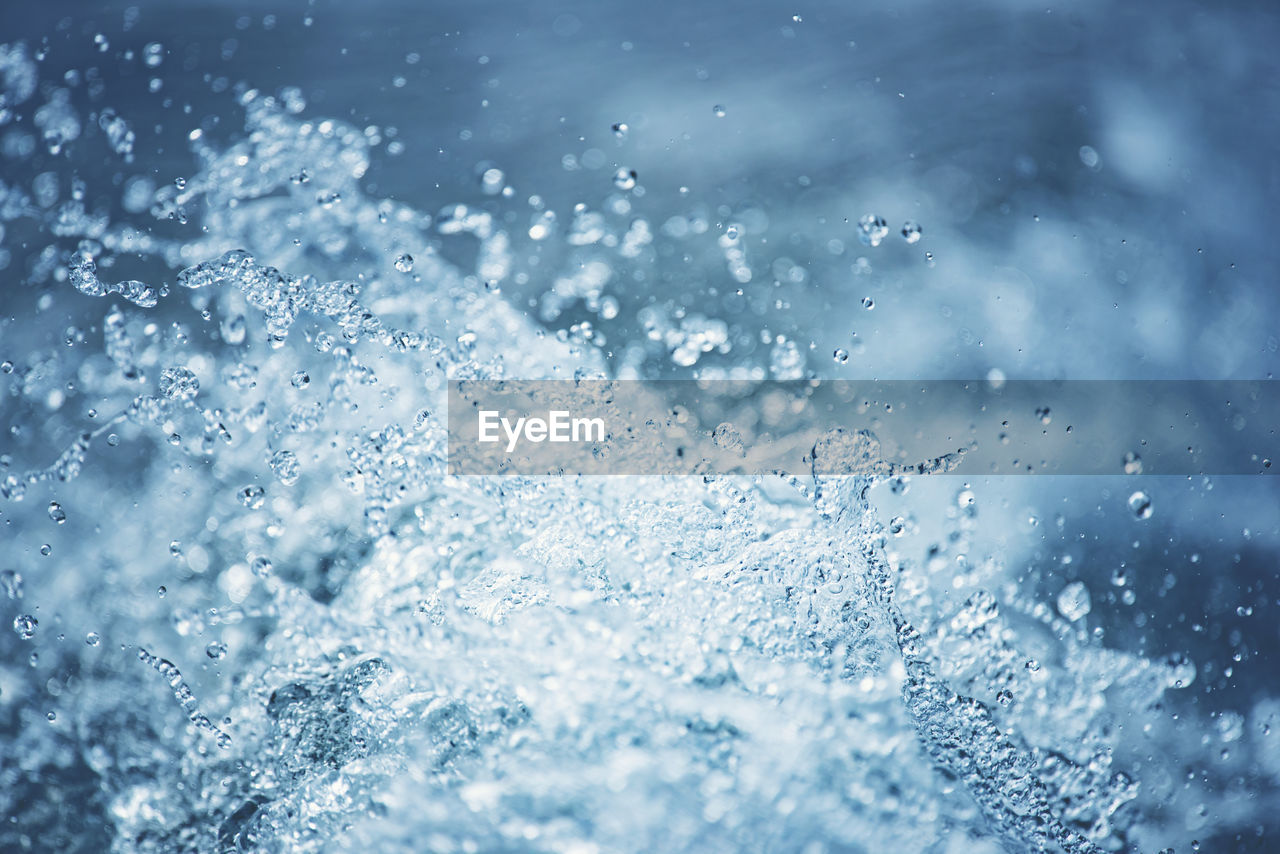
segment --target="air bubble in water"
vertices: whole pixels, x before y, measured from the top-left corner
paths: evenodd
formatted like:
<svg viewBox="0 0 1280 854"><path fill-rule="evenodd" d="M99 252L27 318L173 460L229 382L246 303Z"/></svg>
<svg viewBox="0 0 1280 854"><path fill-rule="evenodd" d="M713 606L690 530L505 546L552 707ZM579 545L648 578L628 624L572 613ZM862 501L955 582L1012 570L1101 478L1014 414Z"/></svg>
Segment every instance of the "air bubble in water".
<svg viewBox="0 0 1280 854"><path fill-rule="evenodd" d="M1057 607L1060 614L1067 619L1073 622L1085 617L1091 610L1091 596L1089 590L1083 582L1077 581L1069 584L1060 591L1057 598Z"/></svg>
<svg viewBox="0 0 1280 854"><path fill-rule="evenodd" d="M717 118L721 118L725 117L726 113L725 107L719 104L713 105L713 113Z"/></svg>
<svg viewBox="0 0 1280 854"><path fill-rule="evenodd" d="M243 314L235 314L222 320L220 324L220 330L223 340L228 344L235 346L244 342L247 332L246 321Z"/></svg>
<svg viewBox="0 0 1280 854"><path fill-rule="evenodd" d="M890 520L889 527L889 531L893 536L898 537L902 536L905 533L906 523L902 516L895 516Z"/></svg>
<svg viewBox="0 0 1280 854"><path fill-rule="evenodd" d="M874 300L869 296L865 296L861 301L862 306L868 310L873 310L875 306Z"/></svg>
<svg viewBox="0 0 1280 854"><path fill-rule="evenodd" d="M860 218L857 223L859 240L864 244L873 247L878 247L889 232L887 222L882 218L872 214L867 214Z"/></svg>
<svg viewBox="0 0 1280 854"><path fill-rule="evenodd" d="M1042 424L1047 425L1051 423L1051 409L1047 406L1036 408L1035 413L1037 418Z"/></svg>
<svg viewBox="0 0 1280 854"><path fill-rule="evenodd" d="M916 222L912 220L908 220L903 225L901 229L901 233L905 241L909 244L916 244L922 237L922 227Z"/></svg>
<svg viewBox="0 0 1280 854"><path fill-rule="evenodd" d="M199 388L199 382L195 374L187 368L182 366L176 366L165 369L160 377L159 388L164 396L172 400L191 400L197 395Z"/></svg>
<svg viewBox="0 0 1280 854"><path fill-rule="evenodd" d="M1138 520L1143 520L1148 519L1152 514L1152 503L1150 497L1144 491L1138 490L1131 494L1127 503L1130 510Z"/></svg>
<svg viewBox="0 0 1280 854"><path fill-rule="evenodd" d="M20 638L27 640L32 638L35 634L38 625L38 621L34 616L27 614L23 614L14 618L13 624L13 628Z"/></svg>
<svg viewBox="0 0 1280 854"><path fill-rule="evenodd" d="M291 383L294 388L302 389L308 386L310 382L310 378L308 373L304 371L295 371L291 378Z"/></svg>
<svg viewBox="0 0 1280 854"><path fill-rule="evenodd" d="M612 131L619 140L625 139L629 132L629 128L627 124L622 122L612 124Z"/></svg>
<svg viewBox="0 0 1280 854"><path fill-rule="evenodd" d="M394 264L396 269L402 273L410 273L414 268L414 260L413 256L407 253L401 253L395 260Z"/></svg>
<svg viewBox="0 0 1280 854"><path fill-rule="evenodd" d="M144 61L147 67L156 68L163 62L164 47L159 43L153 42L147 44L143 50Z"/></svg>
<svg viewBox="0 0 1280 854"><path fill-rule="evenodd" d="M224 643L217 641L213 641L208 644L205 650L206 654L210 659L219 660L223 658L227 652L227 647Z"/></svg>
<svg viewBox="0 0 1280 854"><path fill-rule="evenodd" d="M849 352L843 348L838 348L834 350L833 357L834 361L839 364L846 364L849 360Z"/></svg>
<svg viewBox="0 0 1280 854"><path fill-rule="evenodd" d="M247 485L238 491L238 496L241 503L245 506L251 509L258 509L263 506L265 499L265 491L263 487L258 485Z"/></svg>
<svg viewBox="0 0 1280 854"><path fill-rule="evenodd" d="M484 171L481 176L481 191L488 195L495 195L501 192L505 179L505 174L499 168L489 168Z"/></svg>
<svg viewBox="0 0 1280 854"><path fill-rule="evenodd" d="M251 563L251 571L259 577L266 577L270 575L273 568L273 564L269 557L263 556L258 556L253 559Z"/></svg>
<svg viewBox="0 0 1280 854"><path fill-rule="evenodd" d="M91 631L86 636L85 641L88 646L97 647L100 643L101 638L99 634Z"/></svg>
<svg viewBox="0 0 1280 854"><path fill-rule="evenodd" d="M67 518L66 514L59 502L54 501L49 503L48 514L51 520L58 524L64 524Z"/></svg>
<svg viewBox="0 0 1280 854"><path fill-rule="evenodd" d="M1140 456L1136 453L1131 451L1125 454L1123 460L1123 469L1126 474L1140 474L1144 471Z"/></svg>
<svg viewBox="0 0 1280 854"><path fill-rule="evenodd" d="M615 172L613 179L615 186L624 191L633 189L636 185L638 176L635 170L622 167Z"/></svg>

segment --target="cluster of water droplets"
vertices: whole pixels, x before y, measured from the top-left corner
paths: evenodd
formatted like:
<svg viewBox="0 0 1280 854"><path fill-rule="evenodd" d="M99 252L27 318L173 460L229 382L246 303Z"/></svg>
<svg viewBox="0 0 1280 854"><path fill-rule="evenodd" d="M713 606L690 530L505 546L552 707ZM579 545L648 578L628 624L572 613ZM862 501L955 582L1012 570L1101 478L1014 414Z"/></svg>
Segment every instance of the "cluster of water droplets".
<svg viewBox="0 0 1280 854"><path fill-rule="evenodd" d="M994 564L946 581L964 597L939 594L936 567L903 558L886 545L907 523L881 530L867 495L872 483L947 470L947 458L907 467L882 462L873 436L835 433L813 450L815 459L843 461L844 475L806 478L463 479L445 474L444 391L448 378L602 378L601 336L589 324L551 335L543 327L571 305L617 314L606 289L620 263L642 264L655 234L683 242L713 229L698 213L652 227L616 192L596 211L580 205L565 228L534 203L527 241L562 238L569 260L550 278L533 319L504 299L499 282L530 285L505 221L475 205L448 205L435 216L364 192L370 137L341 121L302 118L297 100L243 90L246 134L222 148L193 136L199 170L155 191L147 207L159 218L202 226L162 240L127 225L72 219L53 247L69 293L102 298L82 345L53 355L20 351L3 393L53 426L3 459L3 513L20 528L56 525L57 562L15 553L0 580L16 643L38 644L55 631L93 639L3 672L4 705L17 680L34 686L12 707L19 726L2 740L27 784L56 788L79 775L96 781L92 809L121 851L324 850L335 842L382 851L560 851L928 849L940 839L1082 853L1122 846L1141 787L1114 764L1105 691L1133 715L1150 715L1166 689L1194 678L1184 667L1105 650L1079 628L1090 612L1088 590L1064 588L1054 606L1026 598ZM637 313L646 340L621 371L638 372L651 343L684 368L732 347L726 323L659 303ZM32 96L31 63L21 47L0 48L7 110ZM74 141L79 124L55 95L32 118L51 149ZM740 223L709 237L731 279L751 276ZM767 371L779 379L804 376L804 353L792 338L770 335ZM171 281L103 281L99 268L125 270L144 257L176 270ZM474 272L446 260L440 239L476 241ZM952 521L951 551L962 551L976 512L970 496ZM102 127L115 152L129 154L132 139L113 115ZM860 238L873 247L889 233L883 218L859 221ZM635 197L639 176L622 166L613 188ZM501 199L506 176L484 170L483 193ZM74 591L56 577L88 565ZM35 799L27 819L54 807Z"/></svg>

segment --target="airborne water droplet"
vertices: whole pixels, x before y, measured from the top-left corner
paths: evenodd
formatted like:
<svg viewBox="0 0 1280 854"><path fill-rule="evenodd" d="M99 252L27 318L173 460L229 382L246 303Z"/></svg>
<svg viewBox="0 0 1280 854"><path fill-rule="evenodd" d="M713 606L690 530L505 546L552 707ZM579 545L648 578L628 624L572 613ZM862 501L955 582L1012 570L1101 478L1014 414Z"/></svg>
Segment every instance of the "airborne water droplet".
<svg viewBox="0 0 1280 854"><path fill-rule="evenodd" d="M635 170L622 167L615 172L613 179L615 186L624 191L633 189L636 185L638 175Z"/></svg>
<svg viewBox="0 0 1280 854"><path fill-rule="evenodd" d="M27 640L31 639L34 635L38 626L38 621L34 616L27 614L23 614L14 618L13 623L13 628L20 638Z"/></svg>
<svg viewBox="0 0 1280 854"><path fill-rule="evenodd" d="M1152 503L1150 497L1144 491L1138 490L1131 494L1127 503L1130 510L1138 520L1143 520L1148 519L1152 514Z"/></svg>
<svg viewBox="0 0 1280 854"><path fill-rule="evenodd" d="M1091 610L1091 596L1089 590L1083 582L1077 581L1069 584L1057 595L1057 610L1067 619L1074 622L1086 616Z"/></svg>

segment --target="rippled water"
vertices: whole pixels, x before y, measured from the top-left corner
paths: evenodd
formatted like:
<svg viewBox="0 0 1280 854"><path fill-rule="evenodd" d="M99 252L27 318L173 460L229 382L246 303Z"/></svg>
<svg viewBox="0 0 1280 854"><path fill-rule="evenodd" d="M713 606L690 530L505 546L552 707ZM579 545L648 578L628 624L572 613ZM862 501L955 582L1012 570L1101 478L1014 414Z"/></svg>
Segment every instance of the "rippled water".
<svg viewBox="0 0 1280 854"><path fill-rule="evenodd" d="M640 377L1270 378L1276 362L1275 133L1274 12L1250 8L945 6L616 10L596 6L350 7L319 3L272 11L197 5L179 20L156 4L0 11L0 421L0 842L5 850L112 851L1038 851L1267 851L1276 846L1280 760L1276 562L1280 503L1269 478L1144 478L1138 448L1107 478L486 478L445 474L445 379Z"/></svg>

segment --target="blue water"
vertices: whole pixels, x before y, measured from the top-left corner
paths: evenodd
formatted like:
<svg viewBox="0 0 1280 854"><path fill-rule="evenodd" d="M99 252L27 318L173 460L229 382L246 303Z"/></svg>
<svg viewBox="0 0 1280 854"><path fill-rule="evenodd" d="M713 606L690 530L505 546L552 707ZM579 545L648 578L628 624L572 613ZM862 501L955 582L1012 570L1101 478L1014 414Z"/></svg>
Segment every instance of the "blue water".
<svg viewBox="0 0 1280 854"><path fill-rule="evenodd" d="M444 473L447 378L1271 379L1277 363L1277 165L1276 10L1266 4L1076 4L1063 9L1007 2L978 4L458 4L7 4L0 12L0 849L22 851L911 851L1272 851L1280 837L1279 605L1280 499L1271 477L1151 477L1116 459L1114 476L999 478L453 478Z"/></svg>

